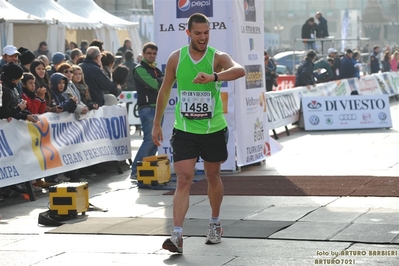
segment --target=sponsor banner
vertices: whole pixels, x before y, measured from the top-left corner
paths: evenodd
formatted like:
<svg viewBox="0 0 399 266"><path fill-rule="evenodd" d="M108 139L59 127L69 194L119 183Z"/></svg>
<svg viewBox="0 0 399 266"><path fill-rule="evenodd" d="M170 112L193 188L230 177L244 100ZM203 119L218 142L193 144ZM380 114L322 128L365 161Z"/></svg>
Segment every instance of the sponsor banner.
<svg viewBox="0 0 399 266"><path fill-rule="evenodd" d="M374 128L392 128L389 99L388 95L370 95L368 96L345 96L323 97L303 97L302 102L305 130L324 130L347 129Z"/></svg>
<svg viewBox="0 0 399 266"><path fill-rule="evenodd" d="M74 115L67 113L48 113L38 116L40 121L36 123L30 123L25 121L12 119L10 123L0 119L0 187L11 185L77 169L102 162L109 161L119 161L131 158L131 151L130 138L126 113L126 108L119 106L105 106L94 111L90 111L88 117L78 121Z"/></svg>
<svg viewBox="0 0 399 266"><path fill-rule="evenodd" d="M129 125L141 125L141 123L140 118L138 113L137 98L137 92L133 91L123 91L118 97L118 102L122 104L121 105L126 107L127 111L127 114Z"/></svg>
<svg viewBox="0 0 399 266"><path fill-rule="evenodd" d="M376 78L376 77L375 73L374 75L370 75L364 76L360 79L359 80L359 91L358 89L359 94L364 95L368 95L383 94L383 92L380 87L380 85Z"/></svg>
<svg viewBox="0 0 399 266"><path fill-rule="evenodd" d="M234 29L234 50L233 59L240 63L245 67L246 73L246 77L235 81L235 108L240 111L235 114L236 129L237 165L240 166L251 164L265 160L267 156L271 155L271 149L270 138L268 132L268 126L265 89L263 51L263 1L234 1L234 8L232 16L235 18L236 26Z"/></svg>
<svg viewBox="0 0 399 266"><path fill-rule="evenodd" d="M295 75L279 75L277 78L277 82L278 86L273 88L274 91L278 91L283 90L290 89L294 88L295 82Z"/></svg>
<svg viewBox="0 0 399 266"><path fill-rule="evenodd" d="M269 129L273 129L291 124L299 120L300 101L300 97L299 95L304 88L296 88L290 90L271 92L265 93L266 95L267 116L269 125Z"/></svg>

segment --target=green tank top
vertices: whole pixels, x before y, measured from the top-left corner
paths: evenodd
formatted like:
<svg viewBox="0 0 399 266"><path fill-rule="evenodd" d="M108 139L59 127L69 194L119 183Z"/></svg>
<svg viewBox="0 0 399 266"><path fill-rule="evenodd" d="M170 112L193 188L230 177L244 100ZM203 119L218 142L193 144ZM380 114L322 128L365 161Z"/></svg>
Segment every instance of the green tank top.
<svg viewBox="0 0 399 266"><path fill-rule="evenodd" d="M179 61L176 72L178 94L179 100L176 106L174 127L179 130L196 134L210 134L221 130L228 126L223 113L223 107L220 94L221 82L212 82L205 84L194 84L193 81L199 72L203 72L209 74L214 74L213 68L216 49L208 46L205 55L196 63L189 54L189 47L187 46L180 49Z"/></svg>

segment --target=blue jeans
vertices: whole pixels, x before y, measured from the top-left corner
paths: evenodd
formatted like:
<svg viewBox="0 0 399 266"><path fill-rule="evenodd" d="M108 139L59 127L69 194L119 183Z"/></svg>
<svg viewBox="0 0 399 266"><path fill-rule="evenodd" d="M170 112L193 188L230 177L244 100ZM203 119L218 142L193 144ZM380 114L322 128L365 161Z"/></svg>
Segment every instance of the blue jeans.
<svg viewBox="0 0 399 266"><path fill-rule="evenodd" d="M146 108L139 109L138 112L141 122L141 129L143 133L143 141L136 155L131 168L132 172L131 176L135 176L137 171L137 162L142 160L145 157L156 155L158 147L153 143L152 136L153 121L155 116L155 107L144 107Z"/></svg>
<svg viewBox="0 0 399 266"><path fill-rule="evenodd" d="M316 50L316 44L313 40L313 42L308 42L304 44L305 48L305 50Z"/></svg>

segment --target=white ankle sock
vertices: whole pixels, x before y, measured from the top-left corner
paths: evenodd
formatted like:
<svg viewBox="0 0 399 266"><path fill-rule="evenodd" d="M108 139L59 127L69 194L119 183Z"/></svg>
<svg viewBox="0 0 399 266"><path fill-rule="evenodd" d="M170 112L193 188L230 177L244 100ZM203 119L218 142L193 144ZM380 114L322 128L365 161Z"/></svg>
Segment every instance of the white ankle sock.
<svg viewBox="0 0 399 266"><path fill-rule="evenodd" d="M175 226L173 232L177 232L182 234L182 230L183 232L182 227L176 226Z"/></svg>
<svg viewBox="0 0 399 266"><path fill-rule="evenodd" d="M213 223L218 224L219 222L219 217L211 217L210 219L210 223Z"/></svg>

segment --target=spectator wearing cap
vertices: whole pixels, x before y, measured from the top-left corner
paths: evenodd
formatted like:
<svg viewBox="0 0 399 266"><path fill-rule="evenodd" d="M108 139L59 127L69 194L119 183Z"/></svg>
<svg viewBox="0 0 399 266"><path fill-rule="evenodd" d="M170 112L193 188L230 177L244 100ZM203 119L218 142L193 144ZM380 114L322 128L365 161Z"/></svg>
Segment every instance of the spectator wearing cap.
<svg viewBox="0 0 399 266"><path fill-rule="evenodd" d="M332 80L338 80L339 78L340 73L339 72L341 61L337 53L339 52L337 50L333 48L329 48L328 51L328 55L329 57L334 59L334 64L332 67L333 75Z"/></svg>
<svg viewBox="0 0 399 266"><path fill-rule="evenodd" d="M306 56L305 60L302 61L299 66L296 74L295 87L302 86L306 86L309 90L311 85L315 87L314 70L314 62L317 56L315 51L313 50L309 50Z"/></svg>
<svg viewBox="0 0 399 266"><path fill-rule="evenodd" d="M355 66L354 61L352 58L353 56L353 52L351 49L347 49L344 57L342 58L340 66L339 71L340 74L339 79L346 79L356 77L356 73L357 71Z"/></svg>
<svg viewBox="0 0 399 266"><path fill-rule="evenodd" d="M15 46L11 45L8 45L3 48L2 58L0 61L0 74L1 72L1 67L10 62L13 62L18 63L18 58L20 54Z"/></svg>
<svg viewBox="0 0 399 266"><path fill-rule="evenodd" d="M48 51L48 46L46 42L44 41L43 41L39 43L38 49L33 52L36 58L40 56L40 55L44 55L48 57L46 58L51 58L51 54L49 50Z"/></svg>
<svg viewBox="0 0 399 266"><path fill-rule="evenodd" d="M65 54L61 52L57 52L53 54L52 59L52 64L50 69L48 70L47 71L48 76L51 77L52 74L56 73L59 66L60 65L65 62Z"/></svg>
<svg viewBox="0 0 399 266"><path fill-rule="evenodd" d="M18 50L20 53L19 60L21 64L21 66L24 72L29 72L30 66L34 59L35 61L35 56L33 52L32 53L29 49L22 47L21 46Z"/></svg>
<svg viewBox="0 0 399 266"><path fill-rule="evenodd" d="M380 47L378 46L374 46L373 49L373 51L370 57L370 70L371 74L376 73L378 73L380 70L380 64L379 59Z"/></svg>
<svg viewBox="0 0 399 266"><path fill-rule="evenodd" d="M0 108L0 119L6 119L10 120L11 117L20 120L27 120L31 122L36 122L36 118L28 112L23 112L26 107L26 101L24 100L20 101L20 98L15 88L21 80L23 76L23 70L17 63L11 62L3 66L3 71L1 75L2 88L3 92L2 99L2 105Z"/></svg>

